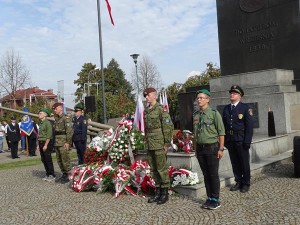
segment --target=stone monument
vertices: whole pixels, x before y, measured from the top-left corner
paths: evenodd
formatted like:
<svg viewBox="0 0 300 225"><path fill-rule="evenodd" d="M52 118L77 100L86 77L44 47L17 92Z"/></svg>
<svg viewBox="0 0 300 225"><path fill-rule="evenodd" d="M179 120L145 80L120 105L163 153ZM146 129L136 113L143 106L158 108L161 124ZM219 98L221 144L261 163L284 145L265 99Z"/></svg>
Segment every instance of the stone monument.
<svg viewBox="0 0 300 225"><path fill-rule="evenodd" d="M217 10L218 24L219 44L220 62L222 75L228 75L277 68L282 69L293 70L295 77L293 83L297 85L297 91L300 91L300 65L299 61L300 55L300 11L299 0L217 0Z"/></svg>

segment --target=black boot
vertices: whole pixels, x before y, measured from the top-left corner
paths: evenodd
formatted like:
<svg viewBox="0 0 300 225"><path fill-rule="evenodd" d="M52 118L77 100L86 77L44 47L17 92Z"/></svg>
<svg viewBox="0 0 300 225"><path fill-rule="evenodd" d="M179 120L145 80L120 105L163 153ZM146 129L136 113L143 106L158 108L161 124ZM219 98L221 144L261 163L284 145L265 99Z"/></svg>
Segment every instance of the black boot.
<svg viewBox="0 0 300 225"><path fill-rule="evenodd" d="M68 175L67 173L63 173L61 177L56 180L55 181L55 182L64 184L65 183L69 182Z"/></svg>
<svg viewBox="0 0 300 225"><path fill-rule="evenodd" d="M160 187L156 187L154 196L153 196L148 199L148 203L151 203L156 202L160 199L161 193L161 188Z"/></svg>
<svg viewBox="0 0 300 225"><path fill-rule="evenodd" d="M167 202L168 200L168 188L162 188L162 191L160 192L162 192L160 197L158 201L157 200L157 204L163 204Z"/></svg>

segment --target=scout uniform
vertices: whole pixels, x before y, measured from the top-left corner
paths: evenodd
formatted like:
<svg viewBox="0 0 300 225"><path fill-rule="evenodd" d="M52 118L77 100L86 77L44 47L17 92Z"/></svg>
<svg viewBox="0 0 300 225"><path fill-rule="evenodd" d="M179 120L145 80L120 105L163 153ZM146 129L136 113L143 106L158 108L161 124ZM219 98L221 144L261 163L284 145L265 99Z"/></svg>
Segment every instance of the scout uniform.
<svg viewBox="0 0 300 225"><path fill-rule="evenodd" d="M73 137L73 141L77 151L78 161L78 165L82 164L84 163L83 158L84 160L84 154L86 149L87 135L87 123L84 117L85 116L80 115L79 117L74 117L73 122L73 126L74 132ZM82 103L78 103L75 107L74 109L75 113L77 111L81 111L85 108L84 107Z"/></svg>
<svg viewBox="0 0 300 225"><path fill-rule="evenodd" d="M51 123L45 118L40 122L39 126L39 130L38 141L41 159L42 162L46 171L46 177L42 180L49 181L55 180L55 176L53 163L51 155L51 152L53 147L51 143L51 140L53 136ZM47 114L48 118L50 116L50 112L46 109L42 109L38 112L43 112ZM46 144L48 149L44 150L43 149Z"/></svg>
<svg viewBox="0 0 300 225"><path fill-rule="evenodd" d="M235 178L236 184L236 188L230 189L233 191L246 187L246 191L249 190L250 182L250 162L249 150L252 139L253 133L253 114L251 109L249 109L248 105L241 102L239 102L236 106L231 104L225 105L223 112L223 120L225 127L226 132L225 141L225 145L229 152L231 162L233 171ZM229 93L234 92L239 94L242 96L245 94L241 87L234 85L229 91Z"/></svg>
<svg viewBox="0 0 300 225"><path fill-rule="evenodd" d="M159 199L166 198L160 203L163 204L167 200L168 196L168 189L170 185L170 179L168 175L168 168L164 146L170 145L173 131L174 127L169 114L166 110L164 110L163 106L156 102L155 105L150 108L150 106L146 108L144 112L145 130L145 147L147 151L148 155L148 160L151 170L156 186L156 197L150 198L148 202L150 203L159 201ZM148 88L144 90L144 98L151 92L156 92L155 88Z"/></svg>
<svg viewBox="0 0 300 225"><path fill-rule="evenodd" d="M215 209L220 207L219 197L220 191L220 181L218 172L219 164L218 151L223 151L223 149L219 149L219 136L225 136L225 130L220 113L208 106L203 110L200 109L193 114L193 118L194 138L196 142L196 148L197 158L204 177L205 187L206 187L207 201L201 206L204 208ZM202 93L210 97L210 93L207 89L203 89L198 91L197 90L197 94Z"/></svg>
<svg viewBox="0 0 300 225"><path fill-rule="evenodd" d="M54 126L55 141L54 144L56 150L57 162L60 168L63 175L58 181L63 183L68 182L68 173L71 169L71 165L69 153L69 149L64 148L65 143L68 143L71 147L72 143L73 129L72 121L70 117L65 115L66 114L62 114L60 115L55 115L54 118L55 119ZM59 106L63 106L63 104L61 103L55 103L53 106L54 109Z"/></svg>

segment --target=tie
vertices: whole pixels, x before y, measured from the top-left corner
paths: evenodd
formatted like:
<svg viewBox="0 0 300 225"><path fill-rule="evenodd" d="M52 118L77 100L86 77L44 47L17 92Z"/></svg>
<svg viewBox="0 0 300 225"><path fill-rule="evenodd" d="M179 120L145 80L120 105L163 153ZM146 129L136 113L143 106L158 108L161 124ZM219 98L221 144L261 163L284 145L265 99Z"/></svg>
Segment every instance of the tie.
<svg viewBox="0 0 300 225"><path fill-rule="evenodd" d="M231 109L232 111L235 107L235 105L231 105Z"/></svg>

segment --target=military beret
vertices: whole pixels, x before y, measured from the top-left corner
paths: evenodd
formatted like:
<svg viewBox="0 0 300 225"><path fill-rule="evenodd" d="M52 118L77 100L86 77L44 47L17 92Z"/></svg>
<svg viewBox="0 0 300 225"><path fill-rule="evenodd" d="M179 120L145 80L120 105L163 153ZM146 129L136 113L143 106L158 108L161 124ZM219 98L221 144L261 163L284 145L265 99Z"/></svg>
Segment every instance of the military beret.
<svg viewBox="0 0 300 225"><path fill-rule="evenodd" d="M205 94L209 96L211 96L211 93L206 89L200 89L202 90L198 90L196 93L198 94L201 93Z"/></svg>
<svg viewBox="0 0 300 225"><path fill-rule="evenodd" d="M151 87L152 88L146 88L143 92L144 97L146 97L149 93L154 92L156 92L156 89L155 89Z"/></svg>
<svg viewBox="0 0 300 225"><path fill-rule="evenodd" d="M236 85L233 85L229 91L229 93L235 92L236 93L240 94L241 96L241 98L244 94L244 92L242 88Z"/></svg>
<svg viewBox="0 0 300 225"><path fill-rule="evenodd" d="M81 103L76 104L74 108L75 113L76 111L80 111L84 109L84 107L83 103L79 102Z"/></svg>
<svg viewBox="0 0 300 225"><path fill-rule="evenodd" d="M59 106L63 106L63 104L64 103L59 102L55 103L52 107L54 109L58 107Z"/></svg>
<svg viewBox="0 0 300 225"><path fill-rule="evenodd" d="M11 119L12 120L16 120L16 116L12 116Z"/></svg>
<svg viewBox="0 0 300 225"><path fill-rule="evenodd" d="M48 109L44 108L43 108L39 110L39 112L43 112L47 114L48 118L50 115L50 113Z"/></svg>

